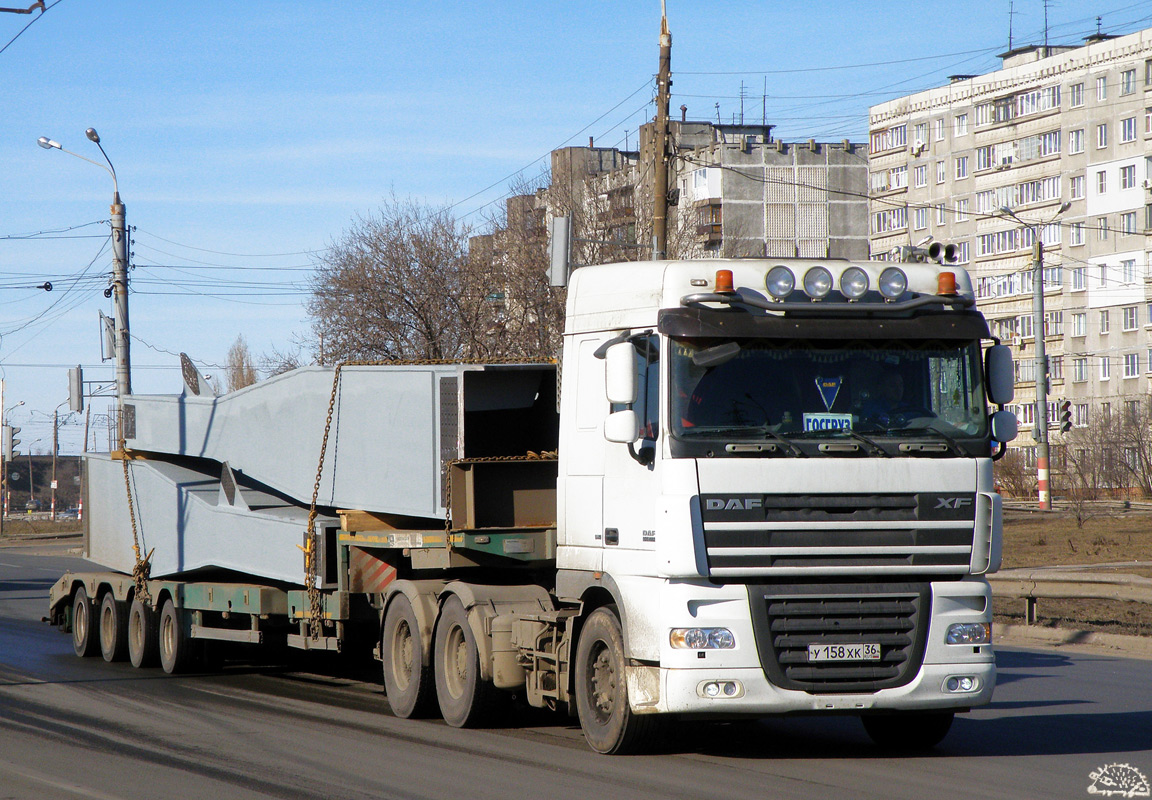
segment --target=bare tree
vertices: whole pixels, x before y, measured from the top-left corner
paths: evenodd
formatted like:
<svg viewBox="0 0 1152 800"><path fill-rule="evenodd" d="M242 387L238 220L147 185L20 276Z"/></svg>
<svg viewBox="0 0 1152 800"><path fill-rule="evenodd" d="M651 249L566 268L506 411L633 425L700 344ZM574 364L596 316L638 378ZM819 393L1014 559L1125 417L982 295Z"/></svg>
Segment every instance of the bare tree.
<svg viewBox="0 0 1152 800"><path fill-rule="evenodd" d="M227 390L231 392L255 383L258 379L252 356L242 335L239 335L227 353Z"/></svg>
<svg viewBox="0 0 1152 800"><path fill-rule="evenodd" d="M1037 477L1034 465L1029 465L1023 452L1019 449L1009 449L1001 459L994 466L996 483L1002 493L1016 497L1026 497L1036 494Z"/></svg>
<svg viewBox="0 0 1152 800"><path fill-rule="evenodd" d="M270 377L295 369L303 365L300 348L282 351L274 346L270 352L262 354L259 360L259 369Z"/></svg>

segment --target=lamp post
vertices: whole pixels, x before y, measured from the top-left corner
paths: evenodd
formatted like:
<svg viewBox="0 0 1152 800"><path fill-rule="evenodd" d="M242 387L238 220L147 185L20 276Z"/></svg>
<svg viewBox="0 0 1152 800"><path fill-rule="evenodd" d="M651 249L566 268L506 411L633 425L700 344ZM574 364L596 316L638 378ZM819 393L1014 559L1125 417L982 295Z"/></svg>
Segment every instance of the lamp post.
<svg viewBox="0 0 1152 800"><path fill-rule="evenodd" d="M29 444L28 455L28 466L29 500L26 506L26 512L31 513L34 509L35 498L34 495L33 478L32 447L43 439L38 439Z"/></svg>
<svg viewBox="0 0 1152 800"><path fill-rule="evenodd" d="M1033 321L1035 345L1034 367L1036 392L1034 420L1034 437L1037 443L1038 506L1040 510L1051 510L1049 451L1047 403L1048 387L1048 366L1045 348L1044 329L1043 245L1041 237L1042 229L1053 222L1070 207L1070 202L1064 202L1046 222L1029 222L1019 218L1009 206L1002 206L998 211L1033 231L1032 261L1033 273Z"/></svg>
<svg viewBox="0 0 1152 800"><path fill-rule="evenodd" d="M47 137L39 137L38 144L45 149L56 149L100 167L109 173L113 179L114 191L110 212L113 242L113 257L114 261L113 284L115 316L116 393L118 412L122 412L124 398L131 394L127 262L127 232L125 220L125 207L120 198L116 174L113 165L102 147L100 137L94 128L88 128L85 133L88 139L98 146L107 165L65 149L57 142ZM123 439L122 417L118 414L121 419L119 433Z"/></svg>
<svg viewBox="0 0 1152 800"><path fill-rule="evenodd" d="M3 533L3 520L8 510L8 504L7 467L3 460L4 454L0 448L0 537ZM0 378L0 424L6 427L8 425L7 418L8 413L23 405L25 401L21 400L10 409L4 410L4 381Z"/></svg>

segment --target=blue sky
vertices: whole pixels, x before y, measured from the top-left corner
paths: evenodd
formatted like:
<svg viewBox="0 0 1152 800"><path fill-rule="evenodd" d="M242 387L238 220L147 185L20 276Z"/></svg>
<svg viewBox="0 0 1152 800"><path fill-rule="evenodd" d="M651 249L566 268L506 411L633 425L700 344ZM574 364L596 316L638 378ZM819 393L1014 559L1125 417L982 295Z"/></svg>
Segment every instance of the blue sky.
<svg viewBox="0 0 1152 800"><path fill-rule="evenodd" d="M1 76L0 157L0 373L23 452L50 452L52 411L67 398L66 369L82 363L88 380L112 380L112 362L101 365L97 312L112 313L103 293L112 266L105 225L112 189L108 173L61 152L35 146L46 135L77 154L102 160L83 130L95 126L115 167L133 236L131 320L135 392L179 392L178 352L186 351L211 374L241 333L254 353L292 349L293 338L306 332L305 281L316 254L391 193L435 204L455 204L455 212L478 225L517 173L536 179L553 148L569 145L635 146L637 127L651 116L660 2L341 2L140 2L49 0L46 14L0 14ZM994 70L1008 42L1009 0L769 3L738 0L668 0L673 40L673 114L685 103L689 118L733 120L744 84L744 120L759 122L763 109L784 140L865 140L868 105L946 82L946 75ZM1152 25L1146 2L1053 0L1048 10L1051 43L1074 43L1097 27L1120 35ZM1043 35L1043 0L1014 0L1014 43L1040 42ZM61 453L78 452L83 421L73 416L61 430ZM55 285L52 293L30 288L47 280ZM93 400L94 414L106 410L106 400Z"/></svg>

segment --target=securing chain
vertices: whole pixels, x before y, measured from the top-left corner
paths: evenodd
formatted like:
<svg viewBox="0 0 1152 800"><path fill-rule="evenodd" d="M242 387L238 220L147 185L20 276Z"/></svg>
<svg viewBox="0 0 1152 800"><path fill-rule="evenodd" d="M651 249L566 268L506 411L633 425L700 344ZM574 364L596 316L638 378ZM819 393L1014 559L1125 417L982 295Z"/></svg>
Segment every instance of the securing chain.
<svg viewBox="0 0 1152 800"><path fill-rule="evenodd" d="M132 575L136 591L136 596L145 605L152 606L152 599L149 592L147 582L150 576L152 551L146 557L142 557L129 473L128 456L125 438L120 437L119 446L123 470L129 512L133 537L134 564Z"/></svg>
<svg viewBox="0 0 1152 800"><path fill-rule="evenodd" d="M536 361L520 358L468 359L403 359L358 361L354 360L340 362L335 366L331 391L305 535L306 545L302 548L305 559L305 586L309 601L308 634L314 640L320 639L323 621L320 590L317 581L319 568L316 537L313 528L317 515L317 504L341 374L344 367L359 366L416 366L474 364L531 364L535 363L556 364L555 358ZM507 457L493 460L520 460L527 457ZM446 537L450 527L450 520L446 512ZM450 499L450 474L449 470L448 495Z"/></svg>

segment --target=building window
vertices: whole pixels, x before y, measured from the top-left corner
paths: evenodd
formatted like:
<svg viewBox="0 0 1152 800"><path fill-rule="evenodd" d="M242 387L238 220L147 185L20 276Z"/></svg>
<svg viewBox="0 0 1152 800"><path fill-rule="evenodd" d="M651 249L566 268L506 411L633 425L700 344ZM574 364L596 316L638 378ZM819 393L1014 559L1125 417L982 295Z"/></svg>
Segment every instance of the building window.
<svg viewBox="0 0 1152 800"><path fill-rule="evenodd" d="M1110 359L1106 356L1102 356L1100 364L1100 380L1105 381L1110 379Z"/></svg>
<svg viewBox="0 0 1152 800"><path fill-rule="evenodd" d="M914 128L914 141L925 145L928 141L928 125L925 121L924 123L917 123Z"/></svg>
<svg viewBox="0 0 1152 800"><path fill-rule="evenodd" d="M1137 306L1127 306L1122 308L1122 327L1124 331L1131 331L1137 329L1137 323L1138 311Z"/></svg>
<svg viewBox="0 0 1152 800"><path fill-rule="evenodd" d="M891 169L889 179L889 188L894 189L907 188L907 166L899 166Z"/></svg>
<svg viewBox="0 0 1152 800"><path fill-rule="evenodd" d="M935 205L936 215L936 226L942 226L946 224L946 220L945 205L943 203Z"/></svg>
<svg viewBox="0 0 1152 800"><path fill-rule="evenodd" d="M1084 226L1083 222L1071 223L1071 245L1084 245ZM1073 271L1083 274L1085 268L1081 267ZM1074 284L1073 288L1087 288L1083 286L1076 287ZM1075 276L1074 281L1075 284Z"/></svg>
<svg viewBox="0 0 1152 800"><path fill-rule="evenodd" d="M1083 175L1071 176L1069 182L1070 199L1082 199L1084 195L1085 179Z"/></svg>
<svg viewBox="0 0 1152 800"><path fill-rule="evenodd" d="M966 178L968 174L968 156L960 156L955 159L955 177L958 179Z"/></svg>
<svg viewBox="0 0 1152 800"><path fill-rule="evenodd" d="M1070 105L1073 107L1078 107L1084 104L1084 83L1078 83L1070 86Z"/></svg>
<svg viewBox="0 0 1152 800"><path fill-rule="evenodd" d="M933 121L934 127L934 137L936 141L943 141L945 137L945 121L943 118L939 118Z"/></svg>
<svg viewBox="0 0 1152 800"><path fill-rule="evenodd" d="M1083 382L1087 381L1087 357L1074 357L1072 361L1073 373L1073 382Z"/></svg>
<svg viewBox="0 0 1152 800"><path fill-rule="evenodd" d="M1063 356L1053 356L1049 361L1049 374L1052 380L1057 380L1061 381L1064 379L1063 368ZM1049 419L1055 419L1059 414L1052 414Z"/></svg>
<svg viewBox="0 0 1152 800"><path fill-rule="evenodd" d="M1071 335L1074 337L1081 337L1086 336L1086 313L1073 313L1071 317L1072 324L1071 327Z"/></svg>
<svg viewBox="0 0 1152 800"><path fill-rule="evenodd" d="M1145 207L1145 230L1152 230L1152 204L1147 204Z"/></svg>
<svg viewBox="0 0 1152 800"><path fill-rule="evenodd" d="M1136 141L1136 116L1121 119L1121 135L1120 139L1121 143L1127 143Z"/></svg>
<svg viewBox="0 0 1152 800"><path fill-rule="evenodd" d="M1096 126L1096 145L1097 149L1102 149L1107 147L1108 141L1107 123L1103 123Z"/></svg>
<svg viewBox="0 0 1152 800"><path fill-rule="evenodd" d="M1123 378L1135 378L1139 376L1139 358L1138 353L1126 353L1123 357Z"/></svg>
<svg viewBox="0 0 1152 800"><path fill-rule="evenodd" d="M1120 189L1127 189L1136 187L1136 178L1135 165L1129 165L1120 167Z"/></svg>
<svg viewBox="0 0 1152 800"><path fill-rule="evenodd" d="M1098 170L1096 174L1096 190L1098 194L1104 194L1107 190L1107 176L1105 170Z"/></svg>
<svg viewBox="0 0 1152 800"><path fill-rule="evenodd" d="M1074 291L1086 289L1086 271L1084 267L1073 267L1072 272L1071 289Z"/></svg>
<svg viewBox="0 0 1152 800"><path fill-rule="evenodd" d="M918 207L913 210L913 226L914 230L921 230L926 228L927 226L928 209L924 207Z"/></svg>
<svg viewBox="0 0 1152 800"><path fill-rule="evenodd" d="M1152 107L1148 107L1145 111L1145 134L1152 134Z"/></svg>
<svg viewBox="0 0 1152 800"><path fill-rule="evenodd" d="M946 169L944 161L938 161L936 164L936 184L944 184L946 177Z"/></svg>
<svg viewBox="0 0 1152 800"><path fill-rule="evenodd" d="M968 134L968 116L965 112L964 114L955 115L954 126L954 136L963 136Z"/></svg>
<svg viewBox="0 0 1152 800"><path fill-rule="evenodd" d="M1103 101L1107 99L1107 81L1106 76L1096 77L1096 97L1097 101Z"/></svg>
<svg viewBox="0 0 1152 800"><path fill-rule="evenodd" d="M1109 334L1109 311L1106 309L1099 312L1100 330L1101 334Z"/></svg>
<svg viewBox="0 0 1152 800"><path fill-rule="evenodd" d="M927 165L916 165L913 170L914 178L914 185L919 188L927 186Z"/></svg>
<svg viewBox="0 0 1152 800"><path fill-rule="evenodd" d="M1136 211L1122 213L1120 216L1121 226L1121 232L1124 234L1136 234Z"/></svg>
<svg viewBox="0 0 1152 800"><path fill-rule="evenodd" d="M1063 336L1063 311L1044 312L1044 337Z"/></svg>
<svg viewBox="0 0 1152 800"><path fill-rule="evenodd" d="M1098 241L1106 241L1108 237L1107 217L1101 217L1097 219Z"/></svg>
<svg viewBox="0 0 1152 800"><path fill-rule="evenodd" d="M1120 96L1131 94L1135 92L1135 68L1122 71L1120 78Z"/></svg>
<svg viewBox="0 0 1152 800"><path fill-rule="evenodd" d="M968 240L956 242L957 248L957 253L956 262L959 264L967 264L970 260L970 244Z"/></svg>
<svg viewBox="0 0 1152 800"><path fill-rule="evenodd" d="M970 200L966 198L955 201L955 222L964 222L968 220Z"/></svg>
<svg viewBox="0 0 1152 800"><path fill-rule="evenodd" d="M1069 154L1078 154L1084 151L1084 129L1077 129L1069 132Z"/></svg>
<svg viewBox="0 0 1152 800"><path fill-rule="evenodd" d="M1074 425L1081 427L1088 425L1088 404L1084 403L1078 403L1073 406L1074 413L1073 417Z"/></svg>
<svg viewBox="0 0 1152 800"><path fill-rule="evenodd" d="M1137 281L1136 268L1136 263L1135 259L1127 259L1121 261L1121 270L1124 284L1132 284Z"/></svg>

